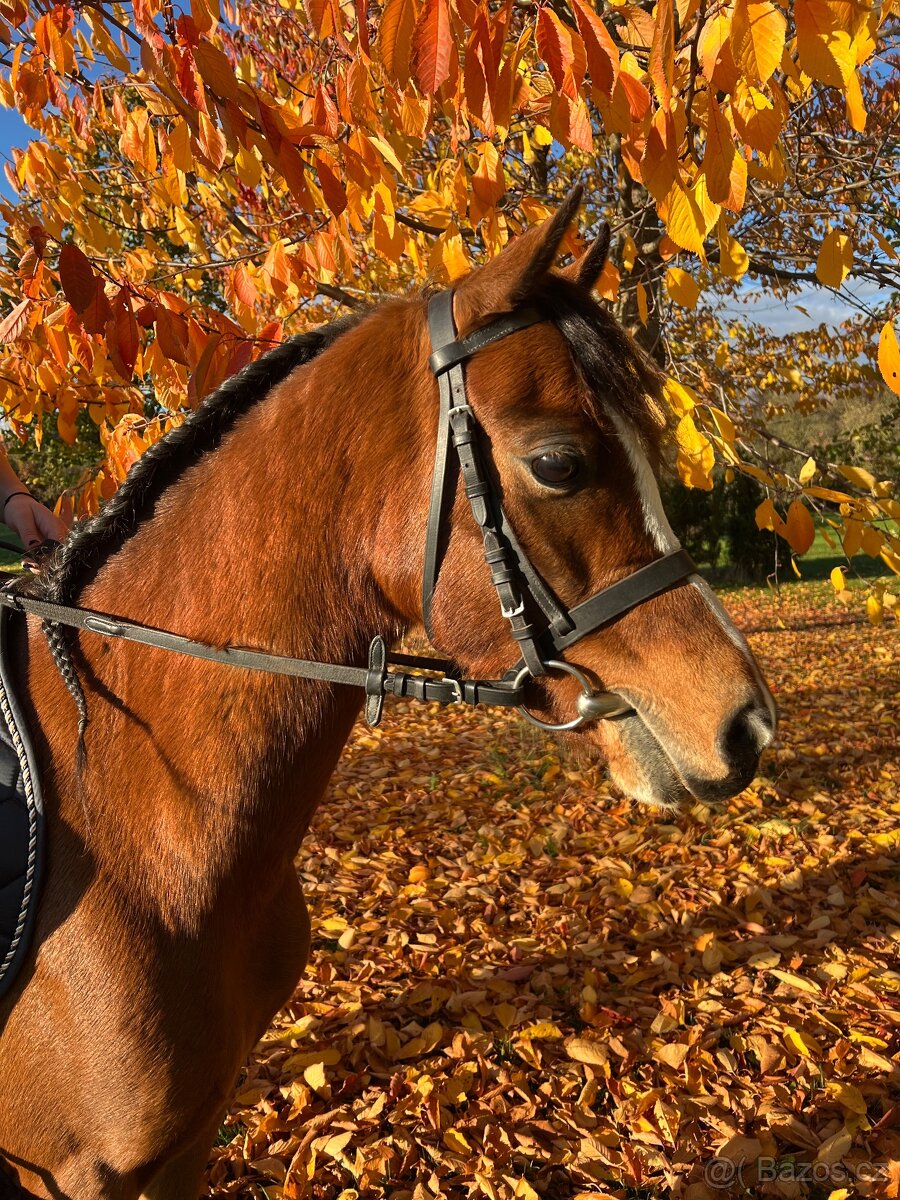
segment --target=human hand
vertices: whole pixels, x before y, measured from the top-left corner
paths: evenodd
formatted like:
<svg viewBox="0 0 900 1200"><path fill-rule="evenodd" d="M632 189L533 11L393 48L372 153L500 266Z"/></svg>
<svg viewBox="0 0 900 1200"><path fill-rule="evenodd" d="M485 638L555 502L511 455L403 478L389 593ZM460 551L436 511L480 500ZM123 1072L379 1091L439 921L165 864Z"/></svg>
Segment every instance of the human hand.
<svg viewBox="0 0 900 1200"><path fill-rule="evenodd" d="M29 494L22 492L10 495L3 510L3 520L20 538L26 549L31 550L48 540L61 541L65 538L67 531L65 524L46 507Z"/></svg>

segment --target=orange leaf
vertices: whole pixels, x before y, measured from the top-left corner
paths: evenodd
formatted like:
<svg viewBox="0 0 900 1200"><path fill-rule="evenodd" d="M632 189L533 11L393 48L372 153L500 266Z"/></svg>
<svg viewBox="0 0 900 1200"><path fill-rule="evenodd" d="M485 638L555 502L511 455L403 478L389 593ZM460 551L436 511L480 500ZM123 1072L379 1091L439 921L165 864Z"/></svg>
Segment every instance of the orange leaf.
<svg viewBox="0 0 900 1200"><path fill-rule="evenodd" d="M549 73L558 92L562 92L567 71L571 69L575 58L570 32L550 8L543 7L539 10L536 31L536 38L538 51L542 60L546 63Z"/></svg>
<svg viewBox="0 0 900 1200"><path fill-rule="evenodd" d="M881 330L878 348L878 362L881 373L888 387L900 396L900 346L893 328L891 321L887 321Z"/></svg>
<svg viewBox="0 0 900 1200"><path fill-rule="evenodd" d="M347 206L347 193L342 183L325 160L323 155L316 155L316 167L322 192L328 207L335 216L339 216Z"/></svg>
<svg viewBox="0 0 900 1200"><path fill-rule="evenodd" d="M225 160L227 149L226 139L221 131L217 128L206 114L202 110L199 114L199 125L198 142L202 151L216 171L222 167Z"/></svg>
<svg viewBox="0 0 900 1200"><path fill-rule="evenodd" d="M713 202L724 203L729 197L731 190L731 172L732 162L736 152L729 121L720 108L714 96L710 93L708 103L708 120L707 139L703 162L703 169L706 177L709 196Z"/></svg>
<svg viewBox="0 0 900 1200"><path fill-rule="evenodd" d="M234 67L223 51L202 38L193 51L197 68L202 78L215 94L223 99L229 99L238 104L242 103L243 97Z"/></svg>
<svg viewBox="0 0 900 1200"><path fill-rule="evenodd" d="M811 515L803 502L800 498L795 498L789 507L787 514L785 536L791 547L797 554L804 554L810 549L815 538L815 526Z"/></svg>
<svg viewBox="0 0 900 1200"><path fill-rule="evenodd" d="M618 50L604 23L596 12L581 0L572 0L572 5L578 25L578 29L585 46L588 67L593 87L608 97L612 95L619 69L619 55Z"/></svg>
<svg viewBox="0 0 900 1200"><path fill-rule="evenodd" d="M780 63L784 48L786 25L784 15L768 0L736 0L731 29L731 47L735 62L742 72L750 81L761 84L766 83Z"/></svg>
<svg viewBox="0 0 900 1200"><path fill-rule="evenodd" d="M671 102L671 83L674 71L674 18L672 0L658 0L649 61L649 71L659 103L663 108L668 109Z"/></svg>
<svg viewBox="0 0 900 1200"><path fill-rule="evenodd" d="M259 299L259 292L246 267L242 262L235 266L231 276L231 286L238 302L248 308L252 308Z"/></svg>
<svg viewBox="0 0 900 1200"><path fill-rule="evenodd" d="M94 297L98 279L88 258L78 247L71 243L66 243L61 249L59 257L59 278L65 295L74 310L79 313L88 307Z"/></svg>
<svg viewBox="0 0 900 1200"><path fill-rule="evenodd" d="M409 69L413 35L415 24L415 11L413 0L388 0L382 11L378 35L378 47L382 63L388 75L393 76L401 85L405 85L409 78Z"/></svg>
<svg viewBox="0 0 900 1200"><path fill-rule="evenodd" d="M95 276L95 283L94 294L90 302L79 315L83 328L87 333L96 334L103 333L112 314L112 310L104 288L103 281L99 276Z"/></svg>
<svg viewBox="0 0 900 1200"><path fill-rule="evenodd" d="M113 304L111 317L107 326L107 340L109 355L115 369L122 378L130 382L132 378L139 348L139 331L131 304L130 295L127 287L122 287Z"/></svg>
<svg viewBox="0 0 900 1200"><path fill-rule="evenodd" d="M160 349L167 358L182 365L188 366L187 350L188 338L188 331L187 324L183 317L164 307L160 307L156 317L156 334Z"/></svg>
<svg viewBox="0 0 900 1200"><path fill-rule="evenodd" d="M29 309L32 301L27 298L19 302L0 323L0 343L14 342L24 333L28 326Z"/></svg>
<svg viewBox="0 0 900 1200"><path fill-rule="evenodd" d="M413 72L417 83L424 94L433 95L449 77L451 52L453 47L453 40L446 0L427 0L415 29L413 37Z"/></svg>

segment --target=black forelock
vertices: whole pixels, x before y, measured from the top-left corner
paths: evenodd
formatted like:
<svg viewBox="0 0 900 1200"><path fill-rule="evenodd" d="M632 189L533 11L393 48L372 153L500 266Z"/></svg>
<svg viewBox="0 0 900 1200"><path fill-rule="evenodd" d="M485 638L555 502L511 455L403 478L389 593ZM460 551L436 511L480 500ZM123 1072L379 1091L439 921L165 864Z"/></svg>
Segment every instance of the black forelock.
<svg viewBox="0 0 900 1200"><path fill-rule="evenodd" d="M559 329L586 384L586 402L593 417L602 421L602 405L607 404L631 423L651 449L659 442L661 428L657 411L665 376L635 342L619 322L582 287L559 275L549 275L533 299L534 303Z"/></svg>

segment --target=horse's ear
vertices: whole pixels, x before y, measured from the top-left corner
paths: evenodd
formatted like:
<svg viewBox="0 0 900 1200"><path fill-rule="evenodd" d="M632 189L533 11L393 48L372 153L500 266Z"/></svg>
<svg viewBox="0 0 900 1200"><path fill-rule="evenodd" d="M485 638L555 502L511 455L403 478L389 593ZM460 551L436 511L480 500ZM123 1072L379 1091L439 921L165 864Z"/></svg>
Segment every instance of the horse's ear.
<svg viewBox="0 0 900 1200"><path fill-rule="evenodd" d="M607 262L611 237L610 226L604 222L599 234L588 248L572 263L561 271L564 276L590 292L596 286Z"/></svg>
<svg viewBox="0 0 900 1200"><path fill-rule="evenodd" d="M464 279L456 288L454 305L457 324L462 334L474 324L486 317L509 312L526 301L550 270L558 253L560 245L574 217L580 203L583 189L579 184L570 191L555 214L510 242L499 255Z"/></svg>

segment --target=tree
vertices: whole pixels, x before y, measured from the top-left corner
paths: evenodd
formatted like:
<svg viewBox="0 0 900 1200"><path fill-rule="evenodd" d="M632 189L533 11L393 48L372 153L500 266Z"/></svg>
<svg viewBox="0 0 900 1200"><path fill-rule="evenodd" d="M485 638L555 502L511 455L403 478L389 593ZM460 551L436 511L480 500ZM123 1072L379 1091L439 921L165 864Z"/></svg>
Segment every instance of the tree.
<svg viewBox="0 0 900 1200"><path fill-rule="evenodd" d="M888 316L900 286L900 227L896 209L899 112L897 0L876 9L858 0L646 0L594 8L588 0L388 0L379 8L365 0L259 0L241 7L196 0L182 13L167 0L43 5L1 0L2 95L39 133L6 170L19 202L0 204L6 236L0 401L17 436L40 438L39 414L56 411L60 436L74 441L77 415L85 407L99 426L106 455L92 480L62 501L88 513L113 492L134 458L227 376L287 333L323 319L334 305L353 305L411 285L427 273L446 284L547 212L576 178L588 185L590 224L608 219L619 236L599 290L668 372L678 472L686 486L710 489L716 463L753 478L765 491L755 517L802 554L814 538L814 514L835 527L849 555L861 548L900 574L900 502L866 462L833 462L774 433L778 416L803 415L860 389L900 391L900 350ZM779 296L812 284L840 293L860 309L853 320L791 339L724 314L746 275ZM879 621L893 594L878 582L868 590L870 619ZM858 300L849 285L864 284L876 299Z"/></svg>

